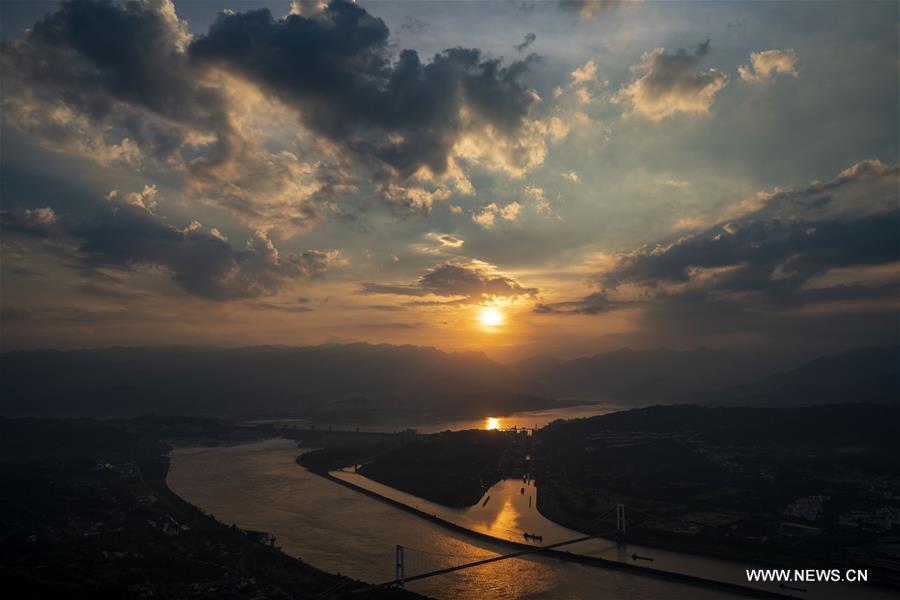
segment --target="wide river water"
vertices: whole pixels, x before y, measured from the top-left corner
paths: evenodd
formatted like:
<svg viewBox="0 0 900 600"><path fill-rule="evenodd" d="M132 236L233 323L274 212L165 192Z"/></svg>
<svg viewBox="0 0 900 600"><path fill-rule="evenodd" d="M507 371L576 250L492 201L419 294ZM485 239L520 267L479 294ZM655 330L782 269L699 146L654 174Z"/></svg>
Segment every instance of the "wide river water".
<svg viewBox="0 0 900 600"><path fill-rule="evenodd" d="M422 433L431 433L449 430L481 429L540 428L558 419L574 419L601 415L629 408L609 401L596 400L586 404L511 413L503 416L461 419L434 417L426 417L416 420L405 417L400 421L385 420L362 426L337 425L324 421L313 421L306 419L265 419L249 421L249 425L273 425L306 427L311 425L320 428L333 426L335 430L352 429L363 431L399 431L405 429L414 429Z"/></svg>
<svg viewBox="0 0 900 600"><path fill-rule="evenodd" d="M410 575L511 552L507 546L483 542L455 532L313 474L295 463L299 451L292 441L277 439L230 447L178 448L173 451L168 483L177 494L229 524L274 533L279 547L321 569L374 583L393 580L396 544L406 546L406 574ZM412 583L407 587L434 598L644 598L687 599L738 598L719 591L537 556L506 560ZM526 505L535 488L508 481L491 488L488 504L456 512L388 488L378 490L423 509L455 520L468 527L515 540L522 530L542 533L544 545L572 533L544 519ZM815 598L895 598L872 588L831 585L827 594L803 594ZM664 563L659 568L684 566L710 560L713 568L718 561L647 549L645 553ZM637 548L619 549L614 542L594 541L578 551L623 560ZM371 488L379 485L349 472L340 476Z"/></svg>

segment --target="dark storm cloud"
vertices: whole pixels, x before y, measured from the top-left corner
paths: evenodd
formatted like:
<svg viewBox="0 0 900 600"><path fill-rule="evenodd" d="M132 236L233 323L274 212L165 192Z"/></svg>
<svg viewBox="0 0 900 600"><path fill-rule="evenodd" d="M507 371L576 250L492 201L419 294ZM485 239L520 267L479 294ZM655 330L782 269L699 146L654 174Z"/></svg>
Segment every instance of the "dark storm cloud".
<svg viewBox="0 0 900 600"><path fill-rule="evenodd" d="M268 9L219 15L207 34L196 39L188 49L194 64L222 67L262 86L296 109L307 127L363 157L374 157L404 178L426 165L434 174L443 174L448 166L448 154L463 130L460 112L465 105L475 120L508 136L516 135L536 97L518 81L536 59L535 55L502 68L499 60L484 59L478 49L452 48L435 55L429 63L423 64L414 50L404 50L393 63L385 23L354 3L335 0L320 12L308 16L292 15L276 20Z"/></svg>
<svg viewBox="0 0 900 600"><path fill-rule="evenodd" d="M281 257L269 239L260 233L255 234L242 250L237 250L219 237L200 228L179 229L167 224L144 208L125 204L103 217L72 231L73 235L82 241L79 251L85 264L90 267L106 266L126 269L136 266L154 265L163 267L189 292L205 298L220 300L271 295L290 283L324 273L331 259L327 253L308 251L298 256Z"/></svg>
<svg viewBox="0 0 900 600"><path fill-rule="evenodd" d="M489 164L514 171L532 167L534 159L529 145L542 144L526 126L528 113L540 100L520 79L539 58L533 54L503 67L500 59L485 58L478 49L453 47L423 63L415 51L394 52L385 23L347 0L297 5L297 13L277 19L265 8L244 13L223 12L205 34L192 39L170 1L114 3L102 0L67 1L30 28L23 38L1 42L0 59L4 80L2 103L5 120L25 132L37 145L94 159L102 164L117 163L189 172L186 183L207 202L229 210L254 229L277 230L292 234L308 230L319 218L318 201L340 198L342 190L353 189L359 172L366 172L378 198L405 213L428 213L433 201L446 199L450 192L442 185L406 187L408 178L425 167L438 178L447 172L456 142L467 135ZM226 88L230 76L241 77L287 105L317 138L301 152L294 141L285 143L290 151L276 152L246 132L257 115L248 115L243 90ZM455 169L450 180L466 194L472 188L465 175ZM333 203L333 216L353 219L353 213ZM303 177L304 203L296 201L296 179Z"/></svg>
<svg viewBox="0 0 900 600"><path fill-rule="evenodd" d="M897 300L897 281L839 283L817 280L835 269L862 269L892 264L900 260L900 210L896 207L898 167L889 167L877 161L863 161L841 172L836 178L826 182L815 182L803 189L780 191L769 195L756 210L673 241L620 254L613 267L595 276L601 291L581 300L538 306L537 313L596 314L615 307L631 305L635 302L610 302L608 297L624 287L644 290L640 302L648 304L652 313L713 318L713 314L728 313L741 323L764 312L831 303ZM831 195L850 184L869 180L884 185L893 201L868 204L861 198L838 198Z"/></svg>
<svg viewBox="0 0 900 600"><path fill-rule="evenodd" d="M884 264L898 259L898 210L890 210L882 213L854 218L840 217L822 220L749 219L745 221L721 225L680 240L664 249L642 250L622 258L616 268L600 277L601 284L609 288L625 283L634 283L653 286L666 283L684 283L690 281L694 269L733 269L714 278L717 289L764 291L773 294L794 290L816 275L820 275L833 268Z"/></svg>
<svg viewBox="0 0 900 600"><path fill-rule="evenodd" d="M599 276L598 280L604 287L611 288L627 283L653 287L661 284L689 282L695 269L728 269L709 281L723 290L766 292L770 297L786 300L811 279L834 268L881 265L900 259L896 185L900 177L900 167L886 165L876 160L865 160L852 165L827 182L817 181L802 189L781 190L764 197L756 209L744 215L681 238L670 244L636 250L620 257L615 267ZM860 198L849 199L833 196L852 184L875 181L887 185L889 202L878 200L869 204Z"/></svg>
<svg viewBox="0 0 900 600"><path fill-rule="evenodd" d="M524 38L523 42L519 44L515 45L515 49L519 52L523 51L530 46L536 41L536 34L532 33L527 33Z"/></svg>
<svg viewBox="0 0 900 600"><path fill-rule="evenodd" d="M456 297L461 296L471 300L493 297L511 297L532 296L539 291L534 288L524 288L513 278L500 273L492 266L479 261L465 261L454 260L438 264L429 269L412 284L406 285L386 285L374 283L363 283L361 294L387 294L411 296L422 296L433 295L447 297Z"/></svg>
<svg viewBox="0 0 900 600"><path fill-rule="evenodd" d="M199 81L182 50L188 38L169 3L125 2L85 1L63 2L58 10L34 24L24 39L3 42L0 51L5 83L4 108L21 127L46 141L60 145L84 143L79 137L97 135L94 146L103 143L103 128L112 127L133 142L144 152L160 160L169 159L181 149L189 129L212 135L216 140L197 164L222 162L231 153L234 136L228 121L223 99L217 91ZM78 117L86 118L96 129L87 133ZM74 113L61 117L54 111L62 105Z"/></svg>
<svg viewBox="0 0 900 600"><path fill-rule="evenodd" d="M188 228L180 229L167 223L146 207L118 201L99 216L89 221L68 224L66 228L57 228L51 233L75 241L78 247L72 257L85 273L90 274L103 267L125 270L148 267L162 267L187 291L198 296L215 300L258 297L271 295L290 284L322 274L334 260L335 254L310 250L296 256L282 257L265 234L257 232L247 243L245 249L237 250L213 231L207 231L195 222ZM52 234L31 225L34 213L50 209L37 209L18 213L23 217L17 220L11 218L12 213L4 213L0 223L4 231L47 237ZM111 296L116 291L94 286L82 287L84 293ZM39 218L37 222L42 225L48 218ZM59 223L54 215L53 223Z"/></svg>

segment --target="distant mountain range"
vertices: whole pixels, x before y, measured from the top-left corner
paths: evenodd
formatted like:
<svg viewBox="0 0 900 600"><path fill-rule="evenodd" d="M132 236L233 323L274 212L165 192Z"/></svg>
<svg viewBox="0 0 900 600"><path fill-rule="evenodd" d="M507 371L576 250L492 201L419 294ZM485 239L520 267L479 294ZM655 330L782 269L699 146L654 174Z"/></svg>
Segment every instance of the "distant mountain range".
<svg viewBox="0 0 900 600"><path fill-rule="evenodd" d="M649 404L674 401L689 394L750 381L768 372L745 358L726 351L703 348L682 351L667 349L635 350L629 348L566 361L533 359L512 365L520 380L526 382L530 389L555 395L600 398L611 398L635 404Z"/></svg>
<svg viewBox="0 0 900 600"><path fill-rule="evenodd" d="M738 406L798 407L816 405L864 402L900 404L900 346L889 346L858 349L837 355L819 358L791 370L770 375L748 384L692 396L686 399L693 403Z"/></svg>
<svg viewBox="0 0 900 600"><path fill-rule="evenodd" d="M0 404L0 413L7 415L39 414L44 415L128 416L148 412L167 414L251 415L287 414L319 409L327 402L365 395L371 402L396 407L414 406L425 412L438 408L447 394L458 396L485 391L508 391L515 387L508 370L479 353L447 353L427 347L356 344L307 347L191 348L110 348L93 350L20 352L0 354L0 372L5 397Z"/></svg>
<svg viewBox="0 0 900 600"><path fill-rule="evenodd" d="M686 402L710 404L799 405L854 401L895 402L900 378L897 347L863 349L816 360L789 371L760 378L759 365L722 350L622 350L566 361L540 357L505 366L477 352L449 353L428 347L358 344L305 347L255 347L231 349L186 347L112 348L90 350L13 352L0 354L0 376L3 392L0 415L91 416L129 416L144 413L250 416L323 414L352 415L355 420L382 411L468 416L489 411L496 414L555 406L559 398L607 399L634 405Z"/></svg>

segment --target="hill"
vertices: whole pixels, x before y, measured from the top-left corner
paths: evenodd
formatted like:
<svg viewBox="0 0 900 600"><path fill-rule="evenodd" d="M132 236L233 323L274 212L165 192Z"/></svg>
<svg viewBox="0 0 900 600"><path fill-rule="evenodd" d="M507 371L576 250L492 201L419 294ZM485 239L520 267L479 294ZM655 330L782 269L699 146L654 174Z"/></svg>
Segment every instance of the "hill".
<svg viewBox="0 0 900 600"><path fill-rule="evenodd" d="M832 356L818 358L791 370L770 375L748 384L731 387L690 398L692 402L712 405L794 407L855 402L900 403L900 346L888 346L859 349Z"/></svg>
<svg viewBox="0 0 900 600"><path fill-rule="evenodd" d="M550 400L508 394L517 388L512 374L503 366L480 353L447 353L428 347L352 344L309 347L191 348L113 348L90 350L17 352L0 355L0 376L4 383L4 397L0 405L0 414L7 416L130 416L148 412L163 414L257 415L294 413L321 410L377 410L394 409L447 412L457 411L486 400L513 410L546 407ZM448 395L461 400L455 404L447 401Z"/></svg>
<svg viewBox="0 0 900 600"><path fill-rule="evenodd" d="M687 350L662 349L636 350L626 348L592 356L563 361L531 359L511 366L530 387L538 393L551 393L564 396L602 398L611 398L640 405L673 402L689 394L712 390L724 386L749 381L767 372L760 361L721 350L702 348Z"/></svg>

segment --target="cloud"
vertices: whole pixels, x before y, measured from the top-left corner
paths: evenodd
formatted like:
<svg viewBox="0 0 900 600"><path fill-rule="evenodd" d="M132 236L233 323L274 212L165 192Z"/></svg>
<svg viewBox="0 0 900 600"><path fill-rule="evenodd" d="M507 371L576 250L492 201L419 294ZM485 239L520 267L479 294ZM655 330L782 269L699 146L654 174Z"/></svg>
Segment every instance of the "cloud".
<svg viewBox="0 0 900 600"><path fill-rule="evenodd" d="M12 123L46 146L93 156L102 163L114 161L133 162L146 157L167 163L186 162L199 169L226 161L234 152L237 144L222 94L214 87L197 79L183 50L191 39L183 23L178 21L172 2L129 2L122 4L89 1L63 2L60 9L34 24L23 39L1 42L0 61L4 75L4 111Z"/></svg>
<svg viewBox="0 0 900 600"><path fill-rule="evenodd" d="M521 210L521 205L515 201L508 204L499 210L499 214L504 220L511 221L515 221L519 217Z"/></svg>
<svg viewBox="0 0 900 600"><path fill-rule="evenodd" d="M168 223L147 205L146 199L156 195L155 188L148 186L141 192L127 195L111 194L107 197L108 203L96 218L79 222L59 220L50 208L3 213L0 220L3 230L45 236L54 235L65 241L72 240L76 248L71 257L79 267L90 273L101 267L125 270L160 268L189 293L212 300L227 300L239 298L254 298L272 295L285 288L321 275L331 266L341 264L337 251L308 250L298 255L282 256L264 232L255 232L242 249L234 249L216 229L206 230L198 221L192 221L187 227L179 228Z"/></svg>
<svg viewBox="0 0 900 600"><path fill-rule="evenodd" d="M495 203L488 204L472 216L472 220L484 229L490 229L494 227L498 218L512 222L517 220L521 211L521 205L514 201L502 207L499 206Z"/></svg>
<svg viewBox="0 0 900 600"><path fill-rule="evenodd" d="M430 268L412 284L404 285L386 285L374 283L363 283L360 294L387 294L409 296L437 296L445 298L460 298L475 302L496 298L505 298L512 299L534 295L539 291L535 288L525 288L513 278L498 271L496 267L482 261L457 259L441 263Z"/></svg>
<svg viewBox="0 0 900 600"><path fill-rule="evenodd" d="M348 327L355 329L382 330L387 330L420 329L427 326L427 324L423 322L415 322L411 323L407 322L388 322L384 323L369 323L348 325Z"/></svg>
<svg viewBox="0 0 900 600"><path fill-rule="evenodd" d="M537 102L535 94L520 83L521 76L538 60L535 54L504 67L499 60L484 59L479 49L451 48L436 55L424 64L414 50L403 50L393 63L386 24L352 2L334 0L321 10L311 15L292 14L278 20L265 8L243 13L220 14L206 35L199 36L189 45L189 53L195 65L225 69L259 85L295 110L308 129L381 168L381 177L407 179L423 169L436 176L448 172L455 145L466 135L474 136L487 130L492 135L514 145L527 124L530 111Z"/></svg>
<svg viewBox="0 0 900 600"><path fill-rule="evenodd" d="M291 0L289 14L310 18L317 16L327 10L328 4L327 0Z"/></svg>
<svg viewBox="0 0 900 600"><path fill-rule="evenodd" d="M597 68L596 63L592 60L588 60L581 66L575 69L571 73L571 85L573 88L585 85L596 81L597 73Z"/></svg>
<svg viewBox="0 0 900 600"><path fill-rule="evenodd" d="M574 93L575 98L582 104L590 104L593 100L593 95L588 88L593 87L597 80L597 68L596 63L592 60L588 60L582 66L578 67L571 72L571 81L570 86ZM554 90L554 96L559 97L563 92L559 88L559 95Z"/></svg>
<svg viewBox="0 0 900 600"><path fill-rule="evenodd" d="M515 45L515 49L519 52L523 51L533 44L536 40L536 34L532 33L527 33L524 38L523 42L519 44Z"/></svg>
<svg viewBox="0 0 900 600"><path fill-rule="evenodd" d="M691 181L669 177L660 177L655 180L655 183L659 186L676 189L687 189L692 186Z"/></svg>
<svg viewBox="0 0 900 600"><path fill-rule="evenodd" d="M549 144L565 135L553 119L538 118L539 97L522 79L541 60L535 53L509 63L483 56L479 49L452 47L423 62L414 50L395 51L385 23L347 0L294 2L289 15L276 19L268 9L221 13L205 34L191 35L170 1L113 3L87 0L66 2L32 26L23 38L0 42L0 66L4 75L3 106L5 119L42 147L130 167L178 174L187 196L231 212L251 229L287 237L307 232L322 219L322 206L358 195L357 180L372 188L374 196L398 212L427 215L435 202L448 198L451 189L464 195L475 191L464 170L471 164L519 177L543 162Z"/></svg>
<svg viewBox="0 0 900 600"><path fill-rule="evenodd" d="M745 81L756 83L765 83L770 81L774 75L779 73L795 77L799 74L796 68L797 57L793 48L783 50L769 50L751 53L750 58L751 64L739 66L738 71L741 78Z"/></svg>
<svg viewBox="0 0 900 600"><path fill-rule="evenodd" d="M382 199L390 205L397 208L406 213L426 215L431 213L434 203L447 200L451 194L450 190L442 186L432 191L420 186L412 186L406 187L393 184L389 184L382 189Z"/></svg>
<svg viewBox="0 0 900 600"><path fill-rule="evenodd" d="M411 17L407 15L408 16L404 16L403 20L399 28L400 31L416 34L420 33L429 27L429 23L420 19Z"/></svg>
<svg viewBox="0 0 900 600"><path fill-rule="evenodd" d="M540 303L535 306L534 312L540 314L549 314L594 315L607 312L621 305L622 304L610 300L603 292L596 292L580 300L551 303Z"/></svg>
<svg viewBox="0 0 900 600"><path fill-rule="evenodd" d="M644 54L640 62L632 67L632 71L643 75L623 87L612 97L612 102L624 104L627 108L623 116L640 116L656 122L680 113L700 115L707 114L716 94L726 85L728 79L725 74L712 68L701 69L700 64L709 52L710 44L708 40L697 45L693 52L681 48L671 55L662 48Z"/></svg>
<svg viewBox="0 0 900 600"><path fill-rule="evenodd" d="M595 19L609 12L628 6L636 6L640 4L640 0L559 0L558 5L562 10L578 14L581 18L588 19Z"/></svg>
<svg viewBox="0 0 900 600"><path fill-rule="evenodd" d="M495 225L498 208L496 204L493 203L486 206L471 217L473 221L484 229L490 229Z"/></svg>
<svg viewBox="0 0 900 600"><path fill-rule="evenodd" d="M898 210L851 218L810 219L752 218L734 223L727 223L680 239L669 245L639 250L622 257L615 269L601 275L600 280L606 288L632 284L653 288L674 284L698 283L707 289L754 292L771 299L781 299L796 292L813 277L823 274L832 268L884 264L898 259Z"/></svg>
<svg viewBox="0 0 900 600"><path fill-rule="evenodd" d="M579 178L578 174L573 170L569 170L562 173L561 174L562 177L572 182L578 182Z"/></svg>
<svg viewBox="0 0 900 600"><path fill-rule="evenodd" d="M436 241L443 246L456 249L462 247L464 243L463 239L455 235L449 234L429 233L427 237Z"/></svg>
<svg viewBox="0 0 900 600"><path fill-rule="evenodd" d="M249 304L251 307L262 310L269 310L287 313L305 313L314 311L314 309L310 307L301 305L290 305L269 303L269 302L256 301Z"/></svg>
<svg viewBox="0 0 900 600"><path fill-rule="evenodd" d="M461 237L451 234L432 232L428 232L424 237L430 243L418 243L410 245L412 250L423 254L439 255L451 253L462 248L464 241Z"/></svg>
<svg viewBox="0 0 900 600"><path fill-rule="evenodd" d="M20 208L12 210L0 210L0 227L4 230L39 237L48 237L58 225L57 215L51 207L30 209Z"/></svg>
<svg viewBox="0 0 900 600"><path fill-rule="evenodd" d="M288 151L273 151L260 142L262 122L279 112L265 106L266 100L223 72L205 73L194 66L186 51L192 39L170 1L110 3L87 1L63 2L58 10L36 22L24 38L1 42L0 62L4 75L3 107L7 121L27 134L32 142L52 150L85 156L102 164L121 163L134 169L184 173L185 192L205 203L227 209L253 229L276 230L282 236L305 232L318 221L319 212L313 203L319 196L346 189L346 175L328 164L301 161Z"/></svg>
<svg viewBox="0 0 900 600"><path fill-rule="evenodd" d="M550 313L596 314L612 308L640 304L656 315L677 313L693 319L714 318L714 311L725 310L739 315L748 328L779 312L832 304L876 301L896 307L896 272L890 273L887 279L866 280L863 271L899 264L900 258L900 217L896 190L900 169L873 159L854 164L827 182L812 182L808 187L769 194L754 209L672 241L641 247L617 255L593 280L600 290L584 299L542 306L538 312ZM860 185L864 194L875 199L867 202L859 198ZM845 272L844 280L834 279L835 272Z"/></svg>
<svg viewBox="0 0 900 600"><path fill-rule="evenodd" d="M536 185L529 185L524 187L524 192L534 200L537 211L542 214L549 215L553 212L550 202L546 195L544 188ZM574 179L577 180L577 175Z"/></svg>

